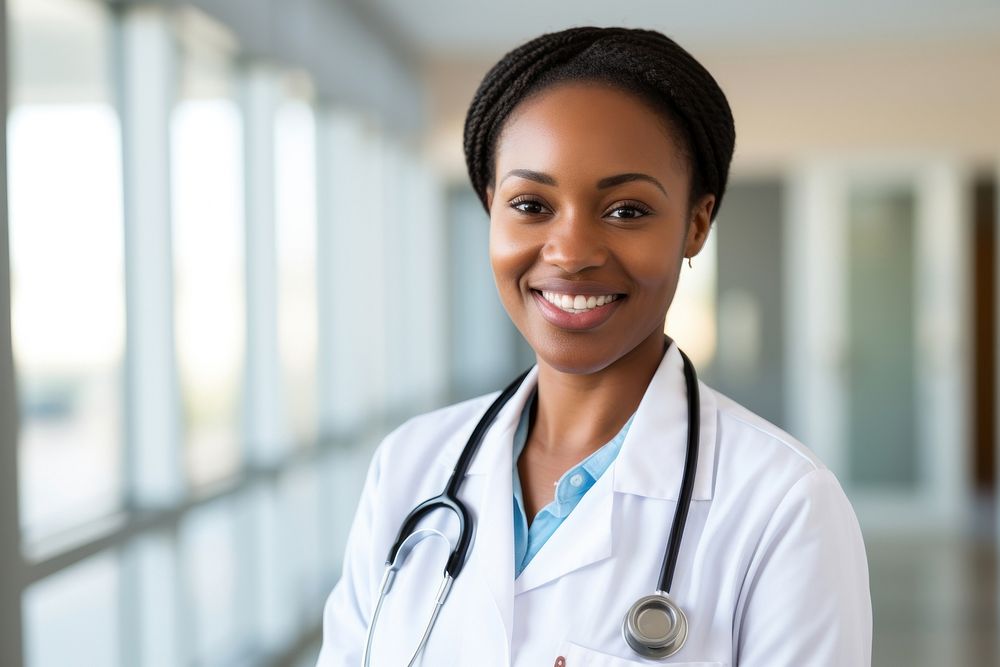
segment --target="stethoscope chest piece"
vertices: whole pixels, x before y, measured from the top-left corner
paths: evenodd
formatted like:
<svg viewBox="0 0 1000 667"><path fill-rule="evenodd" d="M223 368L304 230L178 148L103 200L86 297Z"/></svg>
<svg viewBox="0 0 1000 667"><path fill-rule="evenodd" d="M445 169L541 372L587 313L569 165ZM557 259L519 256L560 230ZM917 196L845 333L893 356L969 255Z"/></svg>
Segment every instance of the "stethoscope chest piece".
<svg viewBox="0 0 1000 667"><path fill-rule="evenodd" d="M681 649L686 640L688 632L688 624L684 612L664 593L659 592L639 598L630 608L625 616L623 624L623 636L629 646L641 656L653 659L664 659L671 656Z"/></svg>

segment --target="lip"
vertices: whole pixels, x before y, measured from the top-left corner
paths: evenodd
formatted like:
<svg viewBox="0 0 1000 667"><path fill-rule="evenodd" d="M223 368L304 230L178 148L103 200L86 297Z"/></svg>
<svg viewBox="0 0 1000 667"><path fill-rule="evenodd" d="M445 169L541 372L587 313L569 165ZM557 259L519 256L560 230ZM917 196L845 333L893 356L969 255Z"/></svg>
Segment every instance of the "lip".
<svg viewBox="0 0 1000 667"><path fill-rule="evenodd" d="M547 291L573 295L596 296L617 294L622 295L622 290L606 283L594 281L579 281L556 278L549 278L531 281L528 286L532 290L540 292Z"/></svg>
<svg viewBox="0 0 1000 667"><path fill-rule="evenodd" d="M613 315L624 299L620 298L582 313L569 313L548 302L542 295L538 288L532 287L532 295L544 319L558 328L574 331L584 331L596 328L603 324ZM576 284L571 282L574 290L572 294L588 295L618 293L613 291L586 292L581 290ZM557 288L545 287L546 291L563 291Z"/></svg>

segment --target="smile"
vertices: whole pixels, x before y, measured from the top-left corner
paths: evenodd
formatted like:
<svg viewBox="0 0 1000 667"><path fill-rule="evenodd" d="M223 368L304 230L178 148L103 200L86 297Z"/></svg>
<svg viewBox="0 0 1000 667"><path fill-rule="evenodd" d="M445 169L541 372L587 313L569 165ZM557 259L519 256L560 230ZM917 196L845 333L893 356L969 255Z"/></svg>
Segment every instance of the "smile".
<svg viewBox="0 0 1000 667"><path fill-rule="evenodd" d="M565 312L575 314L588 312L612 302L616 300L619 295L615 294L593 296L576 295L547 291L539 292L546 301Z"/></svg>

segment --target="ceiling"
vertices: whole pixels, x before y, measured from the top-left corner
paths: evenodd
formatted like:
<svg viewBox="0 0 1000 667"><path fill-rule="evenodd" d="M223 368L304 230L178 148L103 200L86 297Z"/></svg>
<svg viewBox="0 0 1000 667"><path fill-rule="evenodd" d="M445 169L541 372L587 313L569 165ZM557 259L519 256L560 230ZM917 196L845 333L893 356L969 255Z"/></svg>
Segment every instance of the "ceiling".
<svg viewBox="0 0 1000 667"><path fill-rule="evenodd" d="M617 25L656 28L685 45L711 49L798 44L931 40L1000 39L1000 4L994 0L839 0L835 2L767 0L506 0L502 2L473 0L352 0L352 4L378 23L406 51L425 59L452 59L457 57L494 58L523 41L542 33L576 25Z"/></svg>

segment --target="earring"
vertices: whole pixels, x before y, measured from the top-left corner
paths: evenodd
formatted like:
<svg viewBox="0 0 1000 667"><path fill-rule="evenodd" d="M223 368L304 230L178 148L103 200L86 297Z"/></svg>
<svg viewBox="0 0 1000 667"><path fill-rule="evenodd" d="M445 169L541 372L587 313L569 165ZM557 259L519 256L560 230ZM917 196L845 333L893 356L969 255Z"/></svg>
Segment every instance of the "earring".
<svg viewBox="0 0 1000 667"><path fill-rule="evenodd" d="M692 259L690 256L687 258L688 262L689 268L693 268Z"/></svg>

